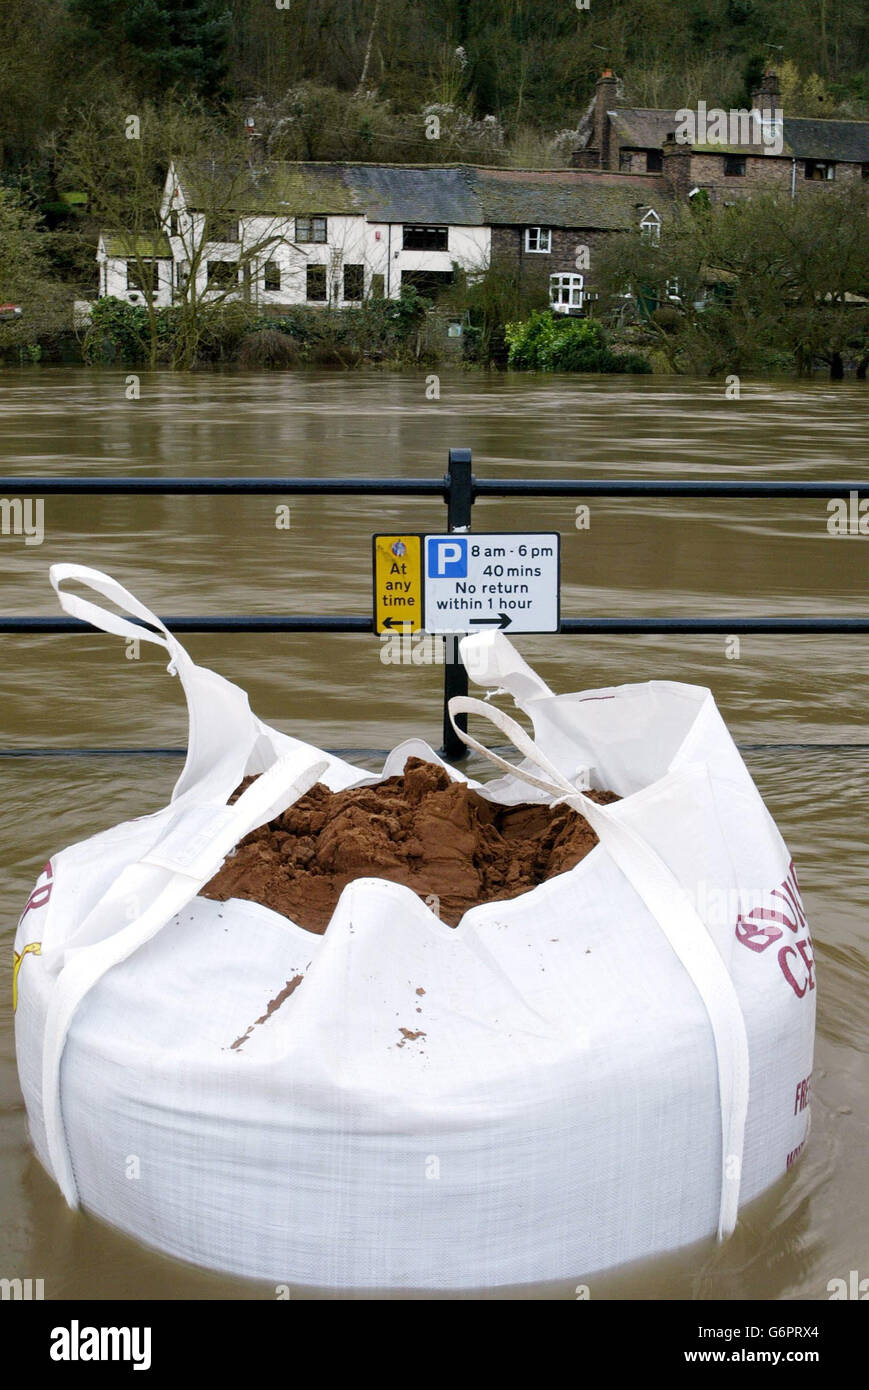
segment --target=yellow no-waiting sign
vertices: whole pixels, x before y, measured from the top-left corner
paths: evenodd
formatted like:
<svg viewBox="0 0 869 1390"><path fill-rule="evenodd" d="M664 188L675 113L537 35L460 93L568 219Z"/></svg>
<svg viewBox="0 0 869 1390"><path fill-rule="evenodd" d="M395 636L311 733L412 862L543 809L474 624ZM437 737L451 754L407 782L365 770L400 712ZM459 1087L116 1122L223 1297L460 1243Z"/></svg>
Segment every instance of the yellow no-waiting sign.
<svg viewBox="0 0 869 1390"><path fill-rule="evenodd" d="M398 535L374 535L373 540L374 578L374 616L376 632L415 632L423 627L423 596L421 536L413 533Z"/></svg>

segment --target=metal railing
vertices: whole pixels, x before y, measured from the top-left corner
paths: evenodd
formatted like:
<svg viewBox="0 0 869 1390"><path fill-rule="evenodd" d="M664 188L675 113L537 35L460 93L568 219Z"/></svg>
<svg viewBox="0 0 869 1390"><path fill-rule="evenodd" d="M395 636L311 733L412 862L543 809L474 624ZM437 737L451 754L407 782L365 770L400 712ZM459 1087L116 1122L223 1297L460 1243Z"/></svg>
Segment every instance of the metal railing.
<svg viewBox="0 0 869 1390"><path fill-rule="evenodd" d="M446 504L448 531L469 531L475 502L484 498L547 497L792 499L806 497L869 496L869 482L617 479L503 479L474 476L470 449L451 449L445 476L419 479L268 477L236 478L124 477L0 477L0 495L7 497L74 495L253 495L298 496L313 495L438 497ZM682 634L705 635L869 633L869 617L824 617L628 618L620 617L562 618L559 631L568 635ZM282 615L161 616L165 626L178 633L374 633L373 616ZM468 752L452 727L447 710L448 699L468 692L468 676L460 660L447 657L444 664L443 755L455 760ZM91 631L90 625L75 619L54 617L0 616L0 634L58 634Z"/></svg>

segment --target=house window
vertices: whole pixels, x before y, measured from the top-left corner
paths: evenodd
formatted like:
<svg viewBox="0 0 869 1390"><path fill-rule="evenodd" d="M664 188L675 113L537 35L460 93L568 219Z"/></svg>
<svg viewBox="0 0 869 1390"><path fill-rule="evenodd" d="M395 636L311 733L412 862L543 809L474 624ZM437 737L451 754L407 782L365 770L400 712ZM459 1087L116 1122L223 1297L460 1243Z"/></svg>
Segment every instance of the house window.
<svg viewBox="0 0 869 1390"><path fill-rule="evenodd" d="M348 301L361 301L364 297L364 266L360 264L348 264L343 267L343 300Z"/></svg>
<svg viewBox="0 0 869 1390"><path fill-rule="evenodd" d="M662 172L663 168L663 154L661 150L649 149L646 153L646 171L652 173Z"/></svg>
<svg viewBox="0 0 869 1390"><path fill-rule="evenodd" d="M578 310L582 308L584 295L584 278L581 274L565 273L550 276L550 305L557 312L566 313L572 310Z"/></svg>
<svg viewBox="0 0 869 1390"><path fill-rule="evenodd" d="M405 225L403 229L403 237L402 244L404 250L439 251L448 251L448 228L435 226Z"/></svg>
<svg viewBox="0 0 869 1390"><path fill-rule="evenodd" d="M127 291L134 290L146 294L157 294L157 270L153 261L149 259L140 261L130 260L126 261L126 269Z"/></svg>
<svg viewBox="0 0 869 1390"><path fill-rule="evenodd" d="M724 175L730 177L746 176L746 160L743 156L733 155L724 155Z"/></svg>
<svg viewBox="0 0 869 1390"><path fill-rule="evenodd" d="M863 163L861 167L862 178L869 181L869 163Z"/></svg>
<svg viewBox="0 0 869 1390"><path fill-rule="evenodd" d="M209 216L207 220L206 240L221 243L237 243L239 239L239 225L237 220Z"/></svg>
<svg viewBox="0 0 869 1390"><path fill-rule="evenodd" d="M531 253L547 254L551 252L551 230L543 227L527 227L525 233L525 251Z"/></svg>
<svg viewBox="0 0 869 1390"><path fill-rule="evenodd" d="M306 271L306 297L309 302L327 302L327 267L323 265L308 265Z"/></svg>
<svg viewBox="0 0 869 1390"><path fill-rule="evenodd" d="M805 160L805 179L813 181L832 181L835 176L835 165L832 161Z"/></svg>
<svg viewBox="0 0 869 1390"><path fill-rule="evenodd" d="M171 236L179 236L179 213L174 210L169 213L169 230Z"/></svg>
<svg viewBox="0 0 869 1390"><path fill-rule="evenodd" d="M295 241L300 242L326 243L327 239L327 218L316 216L314 217L296 217L296 232Z"/></svg>
<svg viewBox="0 0 869 1390"><path fill-rule="evenodd" d="M207 289L227 289L236 287L238 283L238 265L236 261L219 260L207 261Z"/></svg>
<svg viewBox="0 0 869 1390"><path fill-rule="evenodd" d="M279 264L274 261L266 261L264 268L264 290L270 292L276 292L281 290L281 272Z"/></svg>
<svg viewBox="0 0 869 1390"><path fill-rule="evenodd" d="M401 293L407 287L413 287L421 297L432 301L436 300L442 290L452 285L455 280L454 269L448 271L436 270L404 270L401 275L400 288Z"/></svg>
<svg viewBox="0 0 869 1390"><path fill-rule="evenodd" d="M642 238L649 243L657 246L660 242L661 218L653 209L649 209L640 221L640 230Z"/></svg>

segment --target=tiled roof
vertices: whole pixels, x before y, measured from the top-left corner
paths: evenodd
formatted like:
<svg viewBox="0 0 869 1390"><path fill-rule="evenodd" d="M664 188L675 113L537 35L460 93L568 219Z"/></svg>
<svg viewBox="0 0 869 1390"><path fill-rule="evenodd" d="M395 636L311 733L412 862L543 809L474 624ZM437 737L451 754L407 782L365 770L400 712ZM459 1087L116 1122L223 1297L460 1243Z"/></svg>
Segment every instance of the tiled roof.
<svg viewBox="0 0 869 1390"><path fill-rule="evenodd" d="M352 214L359 211L352 191L344 177L346 166L340 164L275 162L265 167L253 169L247 166L232 171L215 169L206 161L197 166L185 165L177 168L178 179L191 209L215 207L222 213L274 215Z"/></svg>
<svg viewBox="0 0 869 1390"><path fill-rule="evenodd" d="M167 236L160 233L135 235L130 233L103 231L101 237L107 256L115 258L134 258L138 256L149 258L172 258L171 247Z"/></svg>
<svg viewBox="0 0 869 1390"><path fill-rule="evenodd" d="M669 200L667 186L660 177L574 170L522 170L469 166L278 163L254 175L249 169L235 176L235 187L220 195L221 210L266 215L320 214L325 215L358 214L370 222L409 223L463 226L525 224L609 230L635 225L637 207L661 206ZM215 177L210 170L202 181L185 171L178 172L190 206L208 206L208 185Z"/></svg>
<svg viewBox="0 0 869 1390"><path fill-rule="evenodd" d="M619 108L608 113L612 125L622 145L632 148L660 148L668 134L674 133L676 128L675 111L643 108Z"/></svg>
<svg viewBox="0 0 869 1390"><path fill-rule="evenodd" d="M793 157L869 163L869 121L839 121L784 117L784 153Z"/></svg>
<svg viewBox="0 0 869 1390"><path fill-rule="evenodd" d="M536 171L484 168L471 170L474 186L480 201L483 223L495 225L517 225L538 224L555 227L608 230L625 229L636 225L638 208L660 210L672 200L663 178L646 175L635 176L574 170Z"/></svg>
<svg viewBox="0 0 869 1390"><path fill-rule="evenodd" d="M346 181L355 193L359 207L372 222L477 226L485 222L479 202L471 186L468 169L463 166L430 166L366 165L344 165Z"/></svg>
<svg viewBox="0 0 869 1390"><path fill-rule="evenodd" d="M792 118L785 116L783 120L783 142L782 157L852 162L869 162L869 122ZM621 145L633 148L660 148L667 136L676 130L676 111L634 108L619 108L608 113L614 130ZM764 153L757 143L748 146L702 145L698 143L694 149L716 153L727 153L730 149L755 154Z"/></svg>

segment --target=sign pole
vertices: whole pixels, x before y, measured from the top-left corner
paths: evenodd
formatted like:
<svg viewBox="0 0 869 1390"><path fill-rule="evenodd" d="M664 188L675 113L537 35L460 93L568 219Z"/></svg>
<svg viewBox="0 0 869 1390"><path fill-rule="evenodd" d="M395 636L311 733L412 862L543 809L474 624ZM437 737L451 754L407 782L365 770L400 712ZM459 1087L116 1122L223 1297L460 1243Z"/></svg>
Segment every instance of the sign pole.
<svg viewBox="0 0 869 1390"><path fill-rule="evenodd" d="M473 499L472 458L470 449L450 449L447 474L448 528L449 532L466 532L470 530ZM468 695L468 675L458 653L458 635L450 634L445 639L447 646L444 671L443 744L440 755L448 760L454 761L467 755L467 747L456 734L449 717L448 702L452 697ZM462 729L467 730L467 715L459 715L457 722Z"/></svg>

